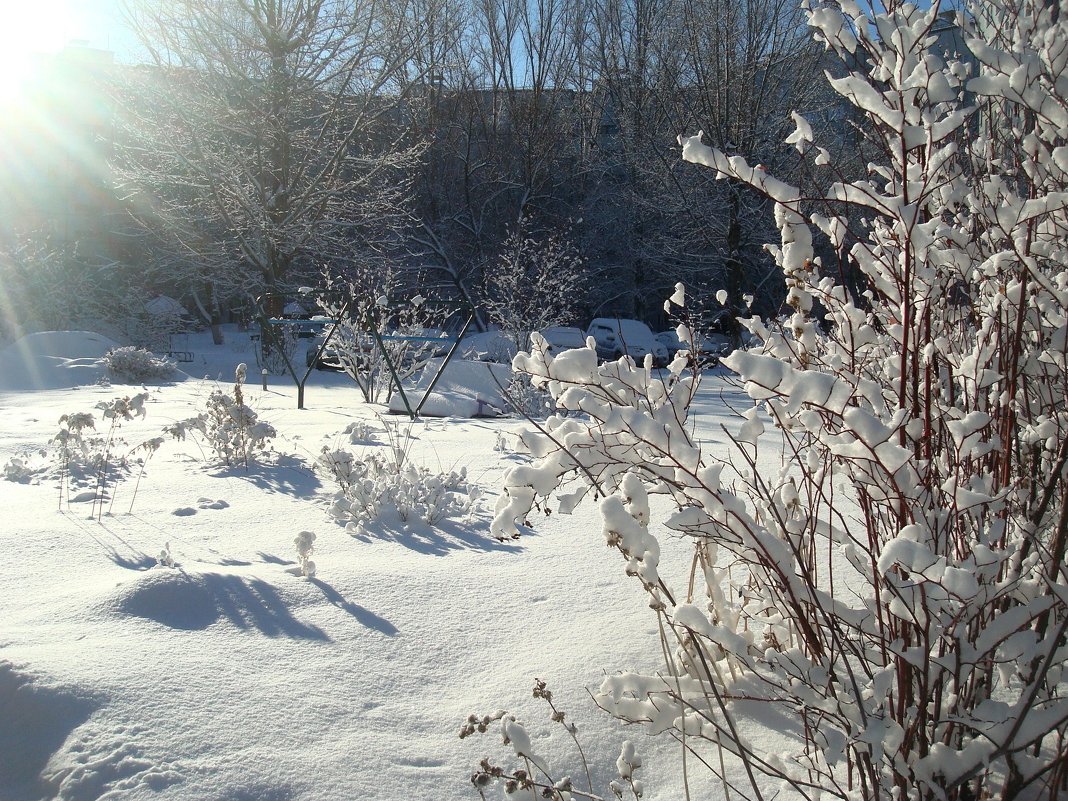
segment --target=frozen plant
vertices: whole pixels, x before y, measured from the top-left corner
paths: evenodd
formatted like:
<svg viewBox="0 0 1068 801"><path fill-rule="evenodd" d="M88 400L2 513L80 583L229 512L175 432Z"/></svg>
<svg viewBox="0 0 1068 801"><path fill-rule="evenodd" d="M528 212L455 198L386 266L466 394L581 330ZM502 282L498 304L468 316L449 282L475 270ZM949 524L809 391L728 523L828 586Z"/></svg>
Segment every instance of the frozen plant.
<svg viewBox="0 0 1068 801"><path fill-rule="evenodd" d="M81 412L73 414L64 414L59 421L60 429L49 443L54 449L54 456L59 468L59 503L62 507L63 492L66 487L69 496L70 481L78 482L84 479L86 471L99 465L102 457L100 453L103 440L95 434L95 420L92 413Z"/></svg>
<svg viewBox="0 0 1068 801"><path fill-rule="evenodd" d="M170 543L166 542L157 557L157 563L162 566L170 568L176 567L176 563L171 552Z"/></svg>
<svg viewBox="0 0 1068 801"><path fill-rule="evenodd" d="M131 453L141 451L145 454L140 460L140 468L135 483L130 505L128 512L132 512L141 480L144 474L148 459L152 457L158 450L164 442L163 437L154 437L143 442L131 451Z"/></svg>
<svg viewBox="0 0 1068 801"><path fill-rule="evenodd" d="M95 420L91 411L62 415L59 420L60 429L50 442L54 446L57 459L64 466L68 467L75 463L85 463L94 461L92 454L97 443L88 432L95 431Z"/></svg>
<svg viewBox="0 0 1068 801"><path fill-rule="evenodd" d="M108 475L112 454L112 449L116 443L116 435L123 422L130 421L138 417L144 417L146 413L144 406L149 397L149 393L143 392L132 397L128 396L98 403L96 408L100 409L105 420L110 420L110 426L104 438L103 447L97 478L96 495L94 499L94 509L99 520L103 513L103 503L107 487ZM120 458L120 465L126 467L128 454Z"/></svg>
<svg viewBox="0 0 1068 801"><path fill-rule="evenodd" d="M616 717L674 737L694 756L686 762L724 774L729 762L761 798L764 788L783 785L800 798L941 800L1063 798L1068 791L1068 303L1068 17L1052 3L991 1L957 18L973 65L934 49L940 9L895 2L871 17L850 0L811 5L808 18L817 38L854 70L829 84L852 107L872 160L863 178L836 175L831 149L821 147L800 114L790 141L833 177L826 195L811 197L741 158L706 147L699 136L682 139L683 157L762 192L772 203L782 242L768 247L787 282L791 319L775 332L757 317L740 320L764 345L723 359L752 399L727 459L713 457L690 435L686 420L697 379L672 366L661 383L640 368L598 367L591 353L519 354L515 364L547 387L558 405L584 413L582 420L553 417L523 440L538 461L507 472L494 529L506 536L537 502L555 494L564 511L588 493L598 498L605 538L646 593L664 636L661 671L609 675L595 696ZM736 699L768 705L796 724L794 747L784 752L747 737ZM864 279L861 297L839 280L839 265L823 265L813 249L817 229ZM660 531L692 542L689 570L661 570ZM665 496L671 511L654 515L653 494Z"/></svg>
<svg viewBox="0 0 1068 801"><path fill-rule="evenodd" d="M235 369L235 383L231 394L217 388L209 394L205 411L192 418L175 422L163 430L175 439L184 440L191 434L204 440L219 460L227 466L242 465L247 469L249 463L268 450L270 440L276 436L276 430L269 423L259 420L257 413L244 403L243 387L246 375L246 365L242 363Z"/></svg>
<svg viewBox="0 0 1068 801"><path fill-rule="evenodd" d="M634 775L642 763L630 741L623 741L616 765L617 777L608 783L609 795L596 793L586 756L575 724L567 720L567 714L553 701L553 694L544 681L536 679L532 695L545 701L550 711L550 720L564 731L572 741L582 772L584 783L579 786L570 775L559 774L541 757L534 752L530 735L525 727L514 715L502 710L490 715L470 714L458 733L461 739L474 735L488 733L492 724L499 721L502 744L521 762L520 766L505 768L484 757L470 778L481 798L486 799L486 790L493 785L503 785L504 792L510 796L518 792L553 801L607 801L612 798L621 801L625 797L637 800L643 796L644 789L641 781Z"/></svg>
<svg viewBox="0 0 1068 801"><path fill-rule="evenodd" d="M348 437L348 441L352 444L374 444L376 432L373 426L366 421L360 420L352 421L342 432Z"/></svg>
<svg viewBox="0 0 1068 801"><path fill-rule="evenodd" d="M300 572L303 577L309 578L314 577L316 570L316 566L311 557L314 550L314 543L316 536L312 531L301 531L296 537L294 542L298 555Z"/></svg>
<svg viewBox="0 0 1068 801"><path fill-rule="evenodd" d="M59 431L49 442L53 449L53 458L59 468L60 505L65 488L69 494L71 485L94 485L94 499L92 515L99 516L103 514L103 502L107 492L107 482L117 476L117 472L127 467L129 454L124 452L115 455L115 448L122 443L117 433L123 422L146 416L144 406L149 393L140 393L132 397L125 396L95 405L110 424L106 433L101 436L96 430L96 422L92 411L61 415Z"/></svg>
<svg viewBox="0 0 1068 801"><path fill-rule="evenodd" d="M324 447L316 463L316 470L337 482L339 489L331 506L331 515L337 520L346 524L346 530L354 534L361 534L369 522L392 517L403 522L417 521L432 526L447 518L461 517L470 513L479 497L478 488L467 483L466 468L436 473L423 466L413 464L409 457L412 440L410 423L403 433L387 423L385 428L389 441L388 447L366 452L361 458L346 450Z"/></svg>
<svg viewBox="0 0 1068 801"><path fill-rule="evenodd" d="M169 360L155 356L152 352L139 347L127 346L112 349L102 358L111 379L131 383L142 383L166 379L174 374L175 364Z"/></svg>

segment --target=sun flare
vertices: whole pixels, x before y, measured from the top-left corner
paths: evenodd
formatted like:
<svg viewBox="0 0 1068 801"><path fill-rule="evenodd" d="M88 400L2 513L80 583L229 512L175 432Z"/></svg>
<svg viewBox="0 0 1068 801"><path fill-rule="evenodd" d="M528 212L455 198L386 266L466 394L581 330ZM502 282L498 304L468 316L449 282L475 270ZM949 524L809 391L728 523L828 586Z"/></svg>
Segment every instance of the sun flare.
<svg viewBox="0 0 1068 801"><path fill-rule="evenodd" d="M23 0L0 0L0 100L10 103L19 97L25 84L33 75L40 54L55 53L66 44L71 33L72 11L68 0L38 0L34 3Z"/></svg>

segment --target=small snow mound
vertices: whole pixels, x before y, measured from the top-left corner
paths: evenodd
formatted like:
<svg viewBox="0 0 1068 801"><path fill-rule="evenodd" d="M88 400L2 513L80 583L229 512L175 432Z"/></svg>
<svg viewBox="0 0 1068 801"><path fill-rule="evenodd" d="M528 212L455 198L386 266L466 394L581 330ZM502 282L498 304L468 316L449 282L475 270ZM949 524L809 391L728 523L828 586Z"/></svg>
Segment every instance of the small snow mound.
<svg viewBox="0 0 1068 801"><path fill-rule="evenodd" d="M186 573L178 570L162 568L143 572L134 580L117 587L114 608L123 614L152 620L170 628L184 630L202 630L212 625L219 617L220 613L213 591L203 575Z"/></svg>
<svg viewBox="0 0 1068 801"><path fill-rule="evenodd" d="M101 360L109 350L119 347L119 343L103 335L87 331L55 331L28 334L0 351L0 391L40 390L69 388L97 383L107 377L107 371Z"/></svg>
<svg viewBox="0 0 1068 801"><path fill-rule="evenodd" d="M260 578L213 572L197 573L161 567L137 574L137 578L116 587L108 605L113 612L153 621L169 628L180 630L204 630L218 623L225 623L243 631L258 632L269 637L287 637L297 639L324 640L329 639L321 629L297 620L290 611L288 601L279 594L278 588Z"/></svg>
<svg viewBox="0 0 1068 801"><path fill-rule="evenodd" d="M424 416L469 418L474 417L493 417L509 407L500 388L508 386L512 375L511 367L505 364L459 359L451 360L443 373L434 385L434 390L423 405L421 412ZM439 357L429 361L415 382L404 386L409 404L414 408L419 402L437 374L442 361ZM395 393L390 402L390 411L396 413L407 413L400 393Z"/></svg>

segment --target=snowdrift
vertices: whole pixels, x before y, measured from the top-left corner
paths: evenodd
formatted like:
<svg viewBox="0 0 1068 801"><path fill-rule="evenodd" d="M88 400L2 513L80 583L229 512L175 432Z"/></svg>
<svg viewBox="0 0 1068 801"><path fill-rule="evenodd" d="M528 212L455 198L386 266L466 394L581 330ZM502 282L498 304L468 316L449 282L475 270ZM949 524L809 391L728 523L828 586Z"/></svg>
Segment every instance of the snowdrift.
<svg viewBox="0 0 1068 801"><path fill-rule="evenodd" d="M87 331L65 331L61 332L42 332L26 335L0 352L0 390L39 390L69 388L98 383L107 377L107 371L101 360L108 351L119 346L117 342L103 335Z"/></svg>
<svg viewBox="0 0 1068 801"><path fill-rule="evenodd" d="M470 360L454 359L447 366L420 412L423 416L436 417L459 417L464 418L496 416L509 408L501 389L508 386L512 376L511 365ZM414 381L405 384L405 393L412 408L417 405L439 371L443 358L430 359ZM391 400L389 407L392 413L407 413L403 400L398 392Z"/></svg>

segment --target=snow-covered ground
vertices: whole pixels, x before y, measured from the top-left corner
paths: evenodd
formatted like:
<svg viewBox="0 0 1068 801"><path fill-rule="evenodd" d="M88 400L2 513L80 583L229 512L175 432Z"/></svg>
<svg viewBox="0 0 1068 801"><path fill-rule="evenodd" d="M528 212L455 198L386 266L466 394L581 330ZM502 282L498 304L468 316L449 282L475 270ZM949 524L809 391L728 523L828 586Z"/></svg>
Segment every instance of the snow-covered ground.
<svg viewBox="0 0 1068 801"><path fill-rule="evenodd" d="M409 423L361 403L357 388L339 373L314 373L303 410L296 409L294 388L275 376L266 392L251 368L245 400L278 431L270 458L246 468L214 466L196 442L167 440L151 457L138 484L136 464L117 484L109 481L103 509L75 487L62 500L56 471L26 480L0 483L0 801L38 799L399 800L476 798L468 778L482 756L504 757L497 732L461 740L457 733L469 713L509 708L528 724L538 751L570 773L578 763L564 736L529 690L536 677L546 681L579 729L599 792L606 793L622 740L632 738L643 758L648 800L681 798L678 747L621 727L595 708L586 693L608 672L657 665L656 620L616 552L605 547L595 506L585 502L572 516L552 515L536 521L534 533L502 544L489 536L490 514L504 470L518 458L499 447L526 423L513 419L428 419L410 424L412 461L436 472L462 468L482 494L469 514L436 527L395 522L370 525L355 537L327 514L336 485L311 469L323 447L346 447L357 454L387 447L386 424L404 436ZM163 427L201 411L212 388L230 388L235 364L252 361L246 336L231 330L223 347L198 334L184 344L196 355L184 372L209 377L149 387L145 416L122 425L114 455L159 435ZM0 468L15 457L39 468L45 461L37 452L58 432L60 416L93 410L96 404L142 391L138 386L117 385L37 390L0 388ZM713 442L731 404L746 403L721 377L710 375L696 409L697 427ZM304 529L315 533L315 577L301 577L293 538ZM352 446L341 432L356 420L377 431L372 444ZM721 797L720 788L690 786L695 798ZM174 567L157 563L168 546ZM687 547L665 538L664 549Z"/></svg>

